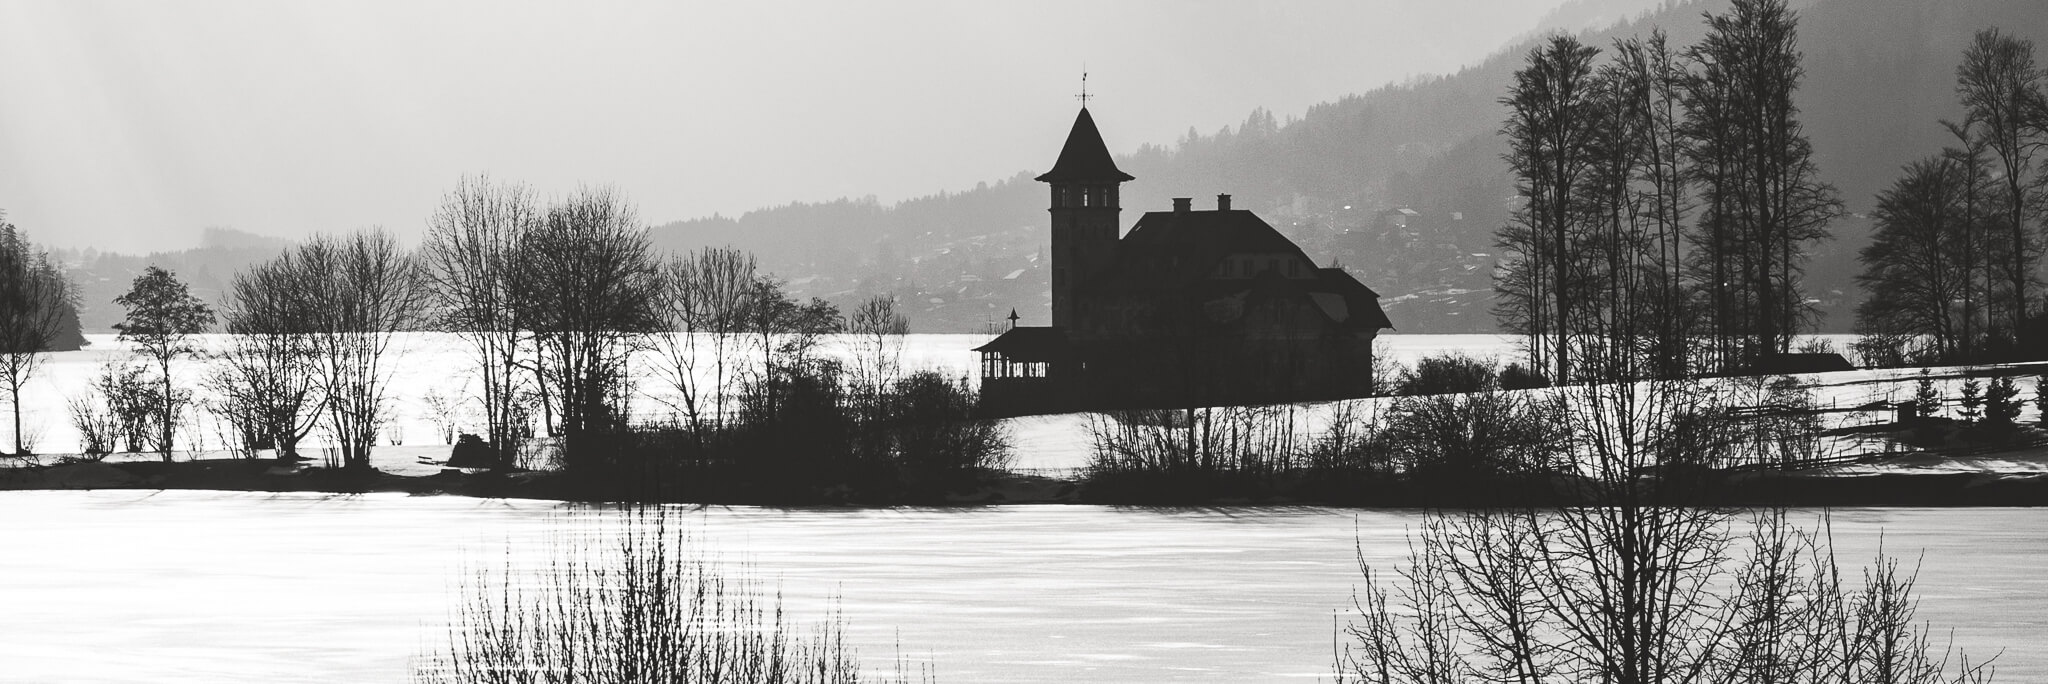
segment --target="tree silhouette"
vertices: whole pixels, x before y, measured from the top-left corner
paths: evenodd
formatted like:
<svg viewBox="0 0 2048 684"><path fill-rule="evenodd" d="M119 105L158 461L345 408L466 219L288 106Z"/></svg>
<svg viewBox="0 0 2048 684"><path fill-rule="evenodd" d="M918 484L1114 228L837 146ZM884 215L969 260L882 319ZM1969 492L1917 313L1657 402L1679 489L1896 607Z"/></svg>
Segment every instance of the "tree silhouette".
<svg viewBox="0 0 2048 684"><path fill-rule="evenodd" d="M27 454L22 432L20 393L22 387L41 365L43 356L74 322L75 289L46 253L32 247L12 224L0 220L0 381L6 384L13 421L14 451L18 456Z"/></svg>
<svg viewBox="0 0 2048 684"><path fill-rule="evenodd" d="M214 313L205 303L190 294L187 284L170 272L151 265L133 281L129 292L116 298L114 302L126 310L124 321L114 326L122 340L136 345L138 352L154 361L160 374L162 412L160 450L164 462L171 461L178 400L171 373L171 362L178 357L194 355L201 350L191 339L214 323Z"/></svg>

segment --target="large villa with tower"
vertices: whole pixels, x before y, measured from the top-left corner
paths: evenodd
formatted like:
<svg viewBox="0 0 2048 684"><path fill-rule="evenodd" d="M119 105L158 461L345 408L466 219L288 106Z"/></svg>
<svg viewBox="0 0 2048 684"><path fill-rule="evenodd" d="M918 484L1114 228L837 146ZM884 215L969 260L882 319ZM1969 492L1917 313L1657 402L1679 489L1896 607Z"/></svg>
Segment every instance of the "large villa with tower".
<svg viewBox="0 0 2048 684"><path fill-rule="evenodd" d="M1135 179L1116 166L1089 111L1083 106L1053 168L1035 179L1050 185L1051 326L1015 326L979 348L984 408L996 415L1111 408L1165 408L1343 398L1367 395L1372 387L1372 342L1380 330L1392 328L1374 292L1340 268L1322 266L1250 210L1233 209L1229 195L1217 195L1214 208L1197 209L1190 198L1176 198L1170 211L1145 212L1127 234L1120 228L1120 186Z"/></svg>

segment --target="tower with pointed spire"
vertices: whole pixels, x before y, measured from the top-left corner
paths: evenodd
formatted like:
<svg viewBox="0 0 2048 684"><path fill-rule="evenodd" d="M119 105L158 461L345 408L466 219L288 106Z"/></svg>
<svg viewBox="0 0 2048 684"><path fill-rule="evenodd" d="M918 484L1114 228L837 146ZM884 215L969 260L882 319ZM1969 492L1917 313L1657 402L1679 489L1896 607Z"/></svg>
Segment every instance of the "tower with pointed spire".
<svg viewBox="0 0 2048 684"><path fill-rule="evenodd" d="M1054 327L1071 329L1074 322L1076 292L1082 282L1103 272L1114 259L1120 229L1120 185L1135 178L1117 168L1084 102L1053 169L1035 178L1051 187L1050 215L1051 321Z"/></svg>
<svg viewBox="0 0 2048 684"><path fill-rule="evenodd" d="M1340 267L1319 267L1306 252L1251 211L1234 207L1229 194L1219 194L1215 210L1195 210L1191 198L1174 198L1171 211L1145 212L1125 235L1120 226L1120 185L1135 179L1116 166L1084 102L1053 168L1035 179L1050 185L1050 244L1051 326L1023 326L1013 309L1010 328L973 351L982 355L980 412L989 416L1116 408L1169 408L1287 402L1363 396L1373 391L1372 342L1380 330L1392 327L1374 292Z"/></svg>

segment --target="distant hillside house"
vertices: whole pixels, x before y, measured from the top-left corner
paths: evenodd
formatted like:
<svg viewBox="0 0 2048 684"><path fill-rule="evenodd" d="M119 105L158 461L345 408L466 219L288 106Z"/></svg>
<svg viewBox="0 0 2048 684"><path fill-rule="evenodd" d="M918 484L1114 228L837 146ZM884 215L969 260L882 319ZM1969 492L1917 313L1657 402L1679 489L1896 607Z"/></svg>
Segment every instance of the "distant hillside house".
<svg viewBox="0 0 2048 684"><path fill-rule="evenodd" d="M1036 178L1051 187L1051 327L1014 327L981 348L983 401L992 414L1013 414L1098 408L1169 407L1278 402L1363 396L1371 391L1372 342L1380 330L1392 328L1373 291L1339 268L1324 268L1251 211L1231 208L1229 195L1219 195L1214 210L1196 210L1188 198L1175 199L1172 211L1146 212L1129 232L1120 236L1120 184L1135 179L1116 167L1087 108L1081 110L1053 169Z"/></svg>

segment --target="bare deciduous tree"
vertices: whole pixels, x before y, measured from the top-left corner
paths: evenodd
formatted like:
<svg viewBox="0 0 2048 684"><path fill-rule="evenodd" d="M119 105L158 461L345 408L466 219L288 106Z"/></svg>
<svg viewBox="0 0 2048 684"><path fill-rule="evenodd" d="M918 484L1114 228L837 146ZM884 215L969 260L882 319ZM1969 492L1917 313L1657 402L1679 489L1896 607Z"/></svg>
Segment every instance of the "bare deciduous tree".
<svg viewBox="0 0 2048 684"><path fill-rule="evenodd" d="M2035 62L2032 43L1993 28L1978 32L1957 69L1957 89L1968 115L1966 123L1999 167L1999 209L2000 266L2009 334L2017 334L2027 326L2029 290L2039 282L2034 270L2042 254L2042 242L2035 234L2031 219L2038 214L2033 196L2036 158L2048 144L2048 80Z"/></svg>
<svg viewBox="0 0 2048 684"><path fill-rule="evenodd" d="M619 192L608 188L587 188L547 209L544 221L526 237L519 264L526 274L514 300L534 333L538 352L534 363L543 393L560 419L561 433L573 439L587 432L620 426L626 421L620 403L631 388L626 366L630 352L645 335L660 328L655 308L662 292L659 270L646 229L638 224L634 209Z"/></svg>
<svg viewBox="0 0 2048 684"><path fill-rule="evenodd" d="M655 346L665 380L676 393L674 408L683 412L693 432L701 434L707 423L725 424L728 388L740 336L745 327L747 306L757 274L757 262L751 254L725 246L670 257L661 270L664 292L660 309L668 333L657 337ZM708 383L704 376L708 365Z"/></svg>
<svg viewBox="0 0 2048 684"><path fill-rule="evenodd" d="M908 319L896 310L894 297L878 295L861 302L846 322L854 392L857 399L871 406L879 404L882 395L897 378L901 370L905 338L909 331Z"/></svg>
<svg viewBox="0 0 2048 684"><path fill-rule="evenodd" d="M1502 130L1511 149L1505 157L1528 204L1516 211L1514 222L1500 231L1499 245L1517 255L1496 287L1502 295L1500 314L1506 327L1525 336L1532 363L1551 370L1557 382L1569 382L1571 365L1567 345L1573 303L1585 299L1577 286L1577 219L1574 206L1592 164L1591 151L1596 130L1592 61L1599 51L1568 36L1557 36L1531 51L1503 102L1511 112Z"/></svg>
<svg viewBox="0 0 2048 684"><path fill-rule="evenodd" d="M515 303L528 274L520 265L521 247L542 219L533 195L525 186L480 178L463 178L430 219L422 252L428 280L436 297L435 315L437 326L466 340L477 359L486 436L499 464L509 465L527 431L519 398L525 385L521 371L522 340L528 334L528 323L520 317L527 311Z"/></svg>
<svg viewBox="0 0 2048 684"><path fill-rule="evenodd" d="M1973 311L1956 309L1954 302L1967 300L1973 284L1970 253L1973 225L1967 218L1965 168L1952 157L1944 155L1915 162L1907 167L1906 174L1878 196L1873 242L1858 253L1865 270L1856 280L1870 295L1857 309L1858 327L1868 332L1930 336L1938 355L1954 359L1969 345L1965 339Z"/></svg>
<svg viewBox="0 0 2048 684"><path fill-rule="evenodd" d="M318 236L279 257L274 266L293 284L294 307L306 318L317 383L324 400L327 431L339 450L343 467L367 470L380 425L387 420L385 396L392 372L386 357L399 333L412 330L418 325L426 291L417 258L403 250L388 232L367 229L342 237Z"/></svg>
<svg viewBox="0 0 2048 684"><path fill-rule="evenodd" d="M233 336L224 349L214 354L213 375L207 383L215 396L215 410L225 416L245 453L274 448L279 459L297 457L296 444L316 425L324 405L316 387L315 311L311 311L302 274L290 268L294 262L281 258L235 274L220 308L224 330Z"/></svg>
<svg viewBox="0 0 2048 684"><path fill-rule="evenodd" d="M808 302L799 302L788 295L779 279L764 276L752 283L744 314L745 329L760 357L760 363L756 370L755 386L761 389L754 410L775 416L780 403L783 385L777 377L786 369L808 368L821 337L841 331L843 321L836 307L815 297Z"/></svg>
<svg viewBox="0 0 2048 684"><path fill-rule="evenodd" d="M187 285L172 273L156 266L151 266L133 281L130 291L113 300L127 310L124 321L115 325L121 339L135 344L139 352L153 361L159 374L160 438L157 445L163 461L170 462L181 406L190 393L174 390L171 364L176 358L194 355L202 350L192 338L213 324L215 318L212 310L190 293Z"/></svg>
<svg viewBox="0 0 2048 684"><path fill-rule="evenodd" d="M1725 14L1707 16L1708 35L1686 53L1695 66L1687 84L1687 129L1694 142L1690 149L1703 204L1692 255L1697 280L1713 302L1706 313L1717 364L1722 368L1742 367L1762 356L1789 352L1793 336L1815 315L1800 290L1808 246L1829 236L1826 226L1843 212L1834 188L1819 180L1811 143L1805 133L1794 97L1804 73L1797 44L1797 15L1781 0L1735 0Z"/></svg>

